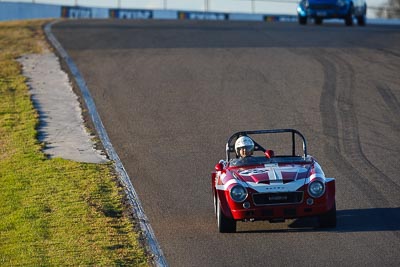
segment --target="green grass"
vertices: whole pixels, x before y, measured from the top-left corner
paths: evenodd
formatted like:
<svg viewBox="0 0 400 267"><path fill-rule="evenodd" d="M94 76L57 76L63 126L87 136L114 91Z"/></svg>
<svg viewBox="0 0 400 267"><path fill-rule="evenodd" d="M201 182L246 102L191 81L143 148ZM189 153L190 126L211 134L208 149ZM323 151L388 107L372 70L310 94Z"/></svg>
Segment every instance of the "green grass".
<svg viewBox="0 0 400 267"><path fill-rule="evenodd" d="M0 22L0 266L127 266L148 265L148 257L139 242L139 235L134 230L134 223L123 203L123 189L119 186L111 164L96 164L80 163L62 159L47 159L41 151L41 145L37 140L38 115L32 104L24 78L21 74L21 67L16 60L19 56L29 53L40 53L44 42L42 27L45 21L35 21Z"/></svg>

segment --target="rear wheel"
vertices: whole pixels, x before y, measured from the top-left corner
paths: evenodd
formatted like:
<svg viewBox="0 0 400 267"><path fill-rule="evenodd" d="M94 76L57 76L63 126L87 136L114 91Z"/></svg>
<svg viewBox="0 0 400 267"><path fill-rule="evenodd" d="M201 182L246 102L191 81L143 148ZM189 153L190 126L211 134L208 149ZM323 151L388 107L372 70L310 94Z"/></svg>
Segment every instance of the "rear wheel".
<svg viewBox="0 0 400 267"><path fill-rule="evenodd" d="M315 18L315 24L317 25L321 25L323 20L321 19L323 18Z"/></svg>
<svg viewBox="0 0 400 267"><path fill-rule="evenodd" d="M331 210L330 210L326 213L318 217L320 227L323 228L335 228L336 226L337 221L336 214L336 202Z"/></svg>
<svg viewBox="0 0 400 267"><path fill-rule="evenodd" d="M232 219L225 217L225 216L222 211L221 206L219 199L217 199L217 218L218 228L219 232L224 233L231 233L236 232L236 221Z"/></svg>

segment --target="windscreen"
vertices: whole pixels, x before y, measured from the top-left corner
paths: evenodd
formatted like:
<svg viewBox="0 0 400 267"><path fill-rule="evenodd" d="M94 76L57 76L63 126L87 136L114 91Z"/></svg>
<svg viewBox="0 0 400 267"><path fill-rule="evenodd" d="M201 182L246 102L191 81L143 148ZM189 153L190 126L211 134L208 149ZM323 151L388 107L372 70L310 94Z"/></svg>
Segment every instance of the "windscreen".
<svg viewBox="0 0 400 267"><path fill-rule="evenodd" d="M303 147L303 139L298 134L294 134L291 132L286 132L253 133L245 132L241 135L245 135L249 137L254 141L255 145L254 152L252 156L257 157L265 156L265 151L269 150L273 151L272 155L275 157L303 157L305 153ZM231 141L231 148L229 158L231 159L239 157L233 149L235 142L237 138L233 138ZM237 137L241 136L239 135Z"/></svg>
<svg viewBox="0 0 400 267"><path fill-rule="evenodd" d="M292 133L273 133L269 134L260 134L248 135L252 140L266 150L272 150L276 156L303 156L303 144L302 140L299 136L295 135L294 144L294 155L293 152ZM255 151L253 156L259 156L264 155L264 151Z"/></svg>

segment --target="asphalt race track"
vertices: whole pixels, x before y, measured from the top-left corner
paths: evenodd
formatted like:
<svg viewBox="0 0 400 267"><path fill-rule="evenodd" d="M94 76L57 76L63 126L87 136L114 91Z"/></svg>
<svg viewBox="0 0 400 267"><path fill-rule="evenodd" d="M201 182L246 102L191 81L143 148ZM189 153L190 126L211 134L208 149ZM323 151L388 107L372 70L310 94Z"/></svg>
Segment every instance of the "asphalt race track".
<svg viewBox="0 0 400 267"><path fill-rule="evenodd" d="M113 144L130 176L170 267L172 266L400 266L400 38L400 27L388 26L344 27L343 23L301 26L290 23L184 21L86 21L72 20L53 25L53 32L75 62L85 79ZM318 229L315 219L296 220L273 224L268 222L238 223L238 234L218 234L214 213L210 174L218 160L225 157L225 143L230 134L237 131L270 128L297 128L307 137L309 153L317 158L327 176L337 178L336 189L338 224L336 229Z"/></svg>

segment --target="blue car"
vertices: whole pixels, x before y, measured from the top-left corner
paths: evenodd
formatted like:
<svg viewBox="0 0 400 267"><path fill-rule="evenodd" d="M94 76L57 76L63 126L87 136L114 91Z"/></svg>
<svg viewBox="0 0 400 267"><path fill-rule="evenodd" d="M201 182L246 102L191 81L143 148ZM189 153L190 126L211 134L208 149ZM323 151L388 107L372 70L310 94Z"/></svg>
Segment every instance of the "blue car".
<svg viewBox="0 0 400 267"><path fill-rule="evenodd" d="M298 18L299 24L303 25L307 24L307 19L314 19L315 24L320 25L324 19L344 19L345 25L352 26L355 17L359 26L364 26L366 22L366 17L367 5L365 0L301 0L297 8Z"/></svg>

